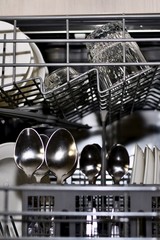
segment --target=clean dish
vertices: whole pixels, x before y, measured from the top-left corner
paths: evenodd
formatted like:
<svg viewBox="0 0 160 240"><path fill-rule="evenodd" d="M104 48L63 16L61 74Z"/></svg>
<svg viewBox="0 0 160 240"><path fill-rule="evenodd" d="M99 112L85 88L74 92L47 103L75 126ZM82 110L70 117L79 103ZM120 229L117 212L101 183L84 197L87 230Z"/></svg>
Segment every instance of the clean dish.
<svg viewBox="0 0 160 240"><path fill-rule="evenodd" d="M154 146L153 151L155 161L154 174L154 184L160 184L160 151L158 147L156 146Z"/></svg>
<svg viewBox="0 0 160 240"><path fill-rule="evenodd" d="M154 180L154 174L155 162L153 152L149 147L150 146L146 146L145 149L144 153L145 159L145 163L144 178L143 183L146 184L153 184Z"/></svg>
<svg viewBox="0 0 160 240"><path fill-rule="evenodd" d="M40 63L44 64L45 62L41 52L37 45L34 43L30 43L30 45L34 55L34 62L36 63ZM43 66L39 67L41 66L34 68L32 75L32 77L41 77L44 82L44 80L47 73L48 75L48 68L45 66Z"/></svg>
<svg viewBox="0 0 160 240"><path fill-rule="evenodd" d="M35 84L31 86L30 85L32 80L29 79L31 79L41 78L39 79L43 82L45 78L45 77L48 73L48 68L45 66L39 66L35 67L35 65L32 70L32 72L30 76L28 76L28 81L27 79L26 85L24 89L24 92L26 92L28 93L25 93L25 97L29 100L34 100L39 92L38 88L37 90L37 85ZM30 44L32 51L33 54L32 59L32 63L39 64L39 63L43 65L45 62L41 53L38 47L35 43L30 43ZM38 81L39 87L40 89L40 85ZM22 87L21 91L23 91L23 89ZM28 88L27 86L28 84Z"/></svg>
<svg viewBox="0 0 160 240"><path fill-rule="evenodd" d="M0 187L9 186L9 187L14 186L21 185L27 183L27 176L19 169L17 167L14 161L14 155L15 143L13 142L10 142L6 143L0 144ZM20 193L13 191L9 191L8 194L8 210L11 211L21 212L22 210L22 202ZM5 192L4 191L0 191L0 211L4 211L6 202L5 196ZM21 235L21 223L17 221L15 221L16 226L20 235ZM21 216L14 216L14 219L20 219ZM12 229L11 225L8 226Z"/></svg>
<svg viewBox="0 0 160 240"><path fill-rule="evenodd" d="M16 43L4 41L5 42L0 43L0 62L4 64L13 64L15 60L16 65L17 64L19 63L23 63L27 65L25 66L16 66L15 68L10 66L0 67L0 86L2 86L5 90L9 90L13 88L13 74L15 70L15 82L23 80L26 75L28 71L29 67L27 64L31 62L31 48L29 43L22 41L24 42L16 42ZM0 39L5 40L14 40L14 39L18 40L22 40L27 39L27 36L17 28L15 32L14 31L14 26L8 22L0 21Z"/></svg>
<svg viewBox="0 0 160 240"><path fill-rule="evenodd" d="M144 155L143 151L139 145L137 143L135 146L135 150L133 162L133 165L131 177L131 184L141 184L143 183L144 171Z"/></svg>

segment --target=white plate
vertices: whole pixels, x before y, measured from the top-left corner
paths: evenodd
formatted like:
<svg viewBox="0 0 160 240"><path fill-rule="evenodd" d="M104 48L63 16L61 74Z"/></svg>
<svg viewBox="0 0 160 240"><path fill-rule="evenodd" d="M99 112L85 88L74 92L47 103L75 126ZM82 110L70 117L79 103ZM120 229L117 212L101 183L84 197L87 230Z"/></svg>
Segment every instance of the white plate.
<svg viewBox="0 0 160 240"><path fill-rule="evenodd" d="M149 147L150 146L146 146L145 149L144 153L145 159L145 163L144 178L143 183L146 184L153 184L154 182L154 174L155 162L153 152Z"/></svg>
<svg viewBox="0 0 160 240"><path fill-rule="evenodd" d="M35 43L30 43L30 45L34 55L34 62L37 63L43 63L41 64L45 63L44 59L41 52L38 47ZM41 77L43 82L47 73L48 75L48 68L45 66L41 66L43 67L36 67L34 68L32 73L32 77Z"/></svg>
<svg viewBox="0 0 160 240"><path fill-rule="evenodd" d="M7 142L9 143L0 144L0 185L1 187L6 186L15 186L24 184L28 182L27 180L27 176L17 167L14 161L14 153L15 143L13 142ZM22 210L22 203L20 194L14 191L9 191L8 200L8 207L9 211L16 211L21 212ZM4 211L6 202L5 199L5 193L4 191L0 191L0 211ZM20 235L21 235L21 223L15 221L16 226ZM14 230L10 224L9 226L10 230ZM18 217L14 216L15 219L20 217L21 216Z"/></svg>
<svg viewBox="0 0 160 240"><path fill-rule="evenodd" d="M21 63L27 64L31 62L31 48L29 43L25 42L19 42L15 43L11 42L3 42L1 43L0 44L0 63L10 64L14 64L14 49L15 51L15 63ZM0 84L1 86L5 86L6 84L11 84L11 86L6 86L4 90L9 90L13 88L12 84L13 82L13 72L15 69L15 81L19 81L23 80L27 73L29 68L26 64L26 66L20 67L16 66L15 68L10 66L0 67ZM14 38L14 26L8 22L0 21L0 39L8 39L13 40ZM27 36L17 28L16 31L16 39L18 40L22 40L27 39Z"/></svg>
<svg viewBox="0 0 160 240"><path fill-rule="evenodd" d="M139 145L137 143L135 146L135 150L133 162L133 165L131 177L131 184L141 184L143 183L144 171L144 155L143 151Z"/></svg>
<svg viewBox="0 0 160 240"><path fill-rule="evenodd" d="M154 174L154 184L160 184L160 151L158 147L154 146L153 151L155 161Z"/></svg>

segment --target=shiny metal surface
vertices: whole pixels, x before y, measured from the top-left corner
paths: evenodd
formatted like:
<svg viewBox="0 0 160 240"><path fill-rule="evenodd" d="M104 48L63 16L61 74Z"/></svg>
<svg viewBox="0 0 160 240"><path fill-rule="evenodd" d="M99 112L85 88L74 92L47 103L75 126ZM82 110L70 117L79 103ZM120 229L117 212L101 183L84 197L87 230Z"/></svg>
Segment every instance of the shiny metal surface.
<svg viewBox="0 0 160 240"><path fill-rule="evenodd" d="M44 146L44 148L45 148L49 139L49 137L45 134L40 134L40 136L43 142Z"/></svg>
<svg viewBox="0 0 160 240"><path fill-rule="evenodd" d="M41 179L45 176L46 176L49 171L47 166L45 160L43 162L43 163L40 168L39 168L34 172L34 176L35 176L37 182L41 182ZM45 148L49 139L49 138L48 136L44 134L40 134L40 136L42 140L44 146L44 150L45 152ZM48 183L49 181L49 175L48 177ZM43 158L44 159L44 155Z"/></svg>
<svg viewBox="0 0 160 240"><path fill-rule="evenodd" d="M115 184L118 184L121 178L127 173L129 166L129 155L127 150L124 146L120 144L115 144L117 145L113 145L108 154L107 161L108 161L107 168L108 173L111 175Z"/></svg>
<svg viewBox="0 0 160 240"><path fill-rule="evenodd" d="M95 184L96 179L100 173L101 169L101 153L100 146L97 144L88 144L90 145L86 145L82 150L80 158L80 168L83 173L87 176L90 185L91 184Z"/></svg>
<svg viewBox="0 0 160 240"><path fill-rule="evenodd" d="M77 157L77 160L76 160L74 165L70 171L66 174L62 176L61 181L62 183L68 178L73 175L77 167L78 159Z"/></svg>
<svg viewBox="0 0 160 240"><path fill-rule="evenodd" d="M77 147L74 139L71 133L67 130L63 128L59 128L52 134L47 144L45 154L45 158L46 164L51 172L56 176L57 180L57 184L62 184L63 178L63 176L69 173L75 165L75 163L77 160L77 156L78 152L77 151Z"/></svg>
<svg viewBox="0 0 160 240"><path fill-rule="evenodd" d="M15 154L14 156L15 162L19 168L25 172L27 176L31 177L37 169L39 169L42 165L44 161L44 147L43 142L36 130L35 130L31 128L24 128L20 133L17 139L15 147Z"/></svg>

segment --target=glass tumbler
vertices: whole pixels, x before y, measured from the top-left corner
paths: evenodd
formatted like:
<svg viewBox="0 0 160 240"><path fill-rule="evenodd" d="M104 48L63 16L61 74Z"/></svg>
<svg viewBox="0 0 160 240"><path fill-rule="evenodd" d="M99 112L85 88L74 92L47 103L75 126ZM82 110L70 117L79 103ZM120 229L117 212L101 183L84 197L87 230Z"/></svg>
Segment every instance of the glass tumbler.
<svg viewBox="0 0 160 240"><path fill-rule="evenodd" d="M86 47L88 51L88 58L89 62L96 63L111 63L110 65L98 66L99 73L100 83L103 88L107 88L120 81L127 77L127 78L141 72L141 71L149 69L149 66L145 65L134 65L134 63L145 63L146 61L138 45L135 41L121 41L122 38L130 39L131 37L126 28L123 30L123 24L119 20L115 22L110 22L102 26L95 29L92 33L87 36L87 39L106 39L107 41L98 42L94 41L86 43ZM119 63L132 63L124 67L124 66L118 64ZM108 40L112 38L112 41ZM114 66L114 63L118 63L116 64Z"/></svg>
<svg viewBox="0 0 160 240"><path fill-rule="evenodd" d="M85 75L81 74L73 68L71 67L60 67L52 72L44 79L43 88L43 93L46 100L50 105L50 106L58 116L63 117L74 115L74 112L79 114L79 112L83 111L83 109L86 105L90 103L90 96L88 93L89 87L90 87L89 83L89 79L87 74Z"/></svg>
<svg viewBox="0 0 160 240"><path fill-rule="evenodd" d="M59 68L55 70L51 73L45 78L44 83L45 90L46 92L57 88L66 83L67 81L67 76L69 79L73 79L79 76L80 75L74 68L70 67L67 70L67 67L61 67L63 68ZM68 74L70 75L67 75Z"/></svg>

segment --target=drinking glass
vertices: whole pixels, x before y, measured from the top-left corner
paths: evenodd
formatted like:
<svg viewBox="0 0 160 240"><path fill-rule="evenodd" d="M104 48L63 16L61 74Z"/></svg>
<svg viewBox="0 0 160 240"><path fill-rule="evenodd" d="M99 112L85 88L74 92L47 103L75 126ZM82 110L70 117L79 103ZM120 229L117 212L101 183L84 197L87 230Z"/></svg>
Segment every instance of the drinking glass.
<svg viewBox="0 0 160 240"><path fill-rule="evenodd" d="M139 73L144 70L149 69L149 67L145 65L134 65L134 63L145 63L146 61L138 45L135 41L121 41L123 37L123 39L130 39L131 37L126 28L123 29L123 24L119 20L115 22L109 22L106 24L95 29L92 33L87 36L87 39L103 39L103 42L98 41L94 41L86 43L86 45L88 52L88 58L90 62L95 63L109 63L109 65L98 66L99 73L100 83L103 88L107 88L118 82L123 80L125 75L125 78L131 77L135 74ZM118 64L119 63L132 63L124 67L124 66ZM116 64L114 66L114 63L118 63Z"/></svg>
<svg viewBox="0 0 160 240"><path fill-rule="evenodd" d="M55 89L64 84L67 82L67 78L72 79L73 79L79 76L80 75L75 69L71 67L67 68L68 67L61 67L63 68L59 68L55 70L51 73L45 78L44 83L45 90L47 93L47 91Z"/></svg>

